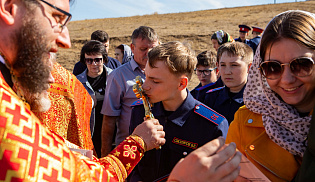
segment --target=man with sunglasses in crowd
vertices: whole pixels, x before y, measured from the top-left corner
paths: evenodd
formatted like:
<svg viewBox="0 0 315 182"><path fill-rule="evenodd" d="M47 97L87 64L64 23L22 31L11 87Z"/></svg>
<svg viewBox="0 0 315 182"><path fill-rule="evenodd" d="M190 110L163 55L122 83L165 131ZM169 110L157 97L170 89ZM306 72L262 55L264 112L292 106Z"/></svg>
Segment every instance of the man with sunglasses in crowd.
<svg viewBox="0 0 315 182"><path fill-rule="evenodd" d="M105 66L106 63L108 63L108 58L106 48L102 42L94 40L90 40L81 48L80 63L88 67L81 74L77 75L78 80L82 83L91 96L91 97L95 98L94 106L91 113L90 122L90 127L92 139L98 158L101 156L101 135L103 115L99 112L101 111L104 98L105 91L107 78L112 71L113 70Z"/></svg>
<svg viewBox="0 0 315 182"><path fill-rule="evenodd" d="M106 49L108 55L109 51L109 42L110 38L107 32L106 32L102 30L95 30L91 35L91 40L96 40L102 42ZM80 61L78 61L74 66L73 70L73 74L75 75L79 75L80 74L87 68L85 64L84 64ZM121 63L117 60L111 57L107 56L108 58L108 59L107 63L103 64L107 67L113 69L115 69L121 65Z"/></svg>
<svg viewBox="0 0 315 182"><path fill-rule="evenodd" d="M69 0L0 0L0 56L0 137L0 164L1 168L0 181L123 181L138 162L146 151L161 145L165 142L163 129L156 120L149 120L134 130L133 135L128 137L108 156L99 160L92 161L77 153L71 152L67 146L64 139L46 128L30 109L42 111L50 102L47 96L47 90L54 81L52 74L52 54L58 52L58 47L67 48L71 46L68 30L66 26L71 17L69 13ZM205 158L211 160L214 154L215 158L212 166L206 166L200 162L193 163L196 171L205 167L211 171L197 174L199 178L204 175L209 178L209 174L214 170L216 177L222 176L227 180L232 180L237 176L240 157L238 153L233 157L235 153L235 145L223 146L223 139L216 139L204 147L210 150L199 150L194 153L194 157L187 157L174 171L172 180L180 180L179 176L185 179L185 175L190 175L189 170L183 176L180 171L192 165L191 160L196 160L200 161ZM234 158L223 165L215 165L227 161L230 157ZM222 147L222 151L216 152ZM65 91L59 88L60 92Z"/></svg>
<svg viewBox="0 0 315 182"><path fill-rule="evenodd" d="M202 102L204 101L205 95L208 90L219 87L223 86L223 84L221 78L217 79L219 72L217 68L217 64L216 53L212 51L204 51L197 56L197 63L196 67L195 72L200 82L200 84L190 92L194 98Z"/></svg>

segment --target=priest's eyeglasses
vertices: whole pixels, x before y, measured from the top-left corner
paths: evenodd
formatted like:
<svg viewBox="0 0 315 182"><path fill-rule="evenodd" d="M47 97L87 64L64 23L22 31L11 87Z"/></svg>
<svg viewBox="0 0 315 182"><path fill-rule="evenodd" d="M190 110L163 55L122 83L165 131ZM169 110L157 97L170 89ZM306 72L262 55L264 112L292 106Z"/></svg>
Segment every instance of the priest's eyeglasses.
<svg viewBox="0 0 315 182"><path fill-rule="evenodd" d="M71 14L59 8L54 5L51 4L44 0L39 0L42 2L53 8L58 11L62 13L64 15L53 15L53 18L56 20L57 24L58 25L53 26L54 31L60 33L62 32L65 27L66 27L70 20L71 20L72 16Z"/></svg>

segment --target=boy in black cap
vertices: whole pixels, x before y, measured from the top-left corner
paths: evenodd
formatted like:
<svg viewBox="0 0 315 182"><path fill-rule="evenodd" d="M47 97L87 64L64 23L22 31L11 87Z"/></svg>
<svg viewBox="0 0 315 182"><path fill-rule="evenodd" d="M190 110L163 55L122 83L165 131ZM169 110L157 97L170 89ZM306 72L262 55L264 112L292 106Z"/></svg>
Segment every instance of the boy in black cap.
<svg viewBox="0 0 315 182"><path fill-rule="evenodd" d="M242 42L249 45L249 40L245 38L247 37L245 36L248 36L248 32L252 29L248 26L246 25L239 25L239 38L236 38L235 41L238 42Z"/></svg>

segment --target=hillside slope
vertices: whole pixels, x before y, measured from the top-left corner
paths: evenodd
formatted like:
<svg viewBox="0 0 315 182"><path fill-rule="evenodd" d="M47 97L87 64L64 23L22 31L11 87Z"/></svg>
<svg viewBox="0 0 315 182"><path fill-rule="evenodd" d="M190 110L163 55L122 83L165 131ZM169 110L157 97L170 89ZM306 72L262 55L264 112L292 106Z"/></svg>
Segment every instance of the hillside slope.
<svg viewBox="0 0 315 182"><path fill-rule="evenodd" d="M197 54L208 49L212 49L210 38L215 31L222 29L231 34L234 38L238 37L238 24L245 24L251 26L258 26L264 28L271 19L276 15L284 11L298 9L315 13L315 1L307 1L305 2L287 3L252 6L233 8L227 8L212 10L208 10L182 13L162 14L158 14L139 16L116 18L112 18L88 20L70 22L68 26L70 33L72 45L72 49L60 49L58 55L58 62L68 70L72 71L74 64L79 60L79 56L82 45L88 40L90 39L90 34L97 29L105 30L110 36L110 48L109 55L113 56L115 47L122 43L130 45L130 37L134 29L142 25L150 26L156 30L163 42L175 40L183 41L186 40L191 42L192 47L196 52ZM194 82L196 81L194 77Z"/></svg>

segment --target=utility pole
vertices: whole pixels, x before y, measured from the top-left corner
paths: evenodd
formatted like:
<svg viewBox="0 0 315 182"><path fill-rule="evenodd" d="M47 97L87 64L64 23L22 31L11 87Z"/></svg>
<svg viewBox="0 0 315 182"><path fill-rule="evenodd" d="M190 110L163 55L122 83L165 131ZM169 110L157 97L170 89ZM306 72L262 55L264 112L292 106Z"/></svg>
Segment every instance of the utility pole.
<svg viewBox="0 0 315 182"><path fill-rule="evenodd" d="M276 0L274 0L274 4L276 4Z"/></svg>

